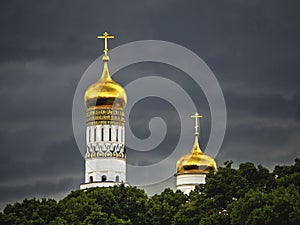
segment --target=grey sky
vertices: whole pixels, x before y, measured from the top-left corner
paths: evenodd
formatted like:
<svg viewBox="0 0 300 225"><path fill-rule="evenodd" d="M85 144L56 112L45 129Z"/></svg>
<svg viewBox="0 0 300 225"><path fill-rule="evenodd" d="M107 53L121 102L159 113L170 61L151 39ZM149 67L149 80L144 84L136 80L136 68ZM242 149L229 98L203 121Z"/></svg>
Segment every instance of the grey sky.
<svg viewBox="0 0 300 225"><path fill-rule="evenodd" d="M220 165L226 160L232 160L237 164L248 161L264 165L271 169L277 164L290 163L300 154L300 93L299 86L300 34L299 1L269 0L186 1L172 0L160 1L2 1L0 9L1 34L0 39L0 100L2 104L0 115L0 199L1 205L28 197L59 197L78 187L83 180L84 172L84 161L78 149L73 136L71 115L73 98L77 84L85 70L101 53L102 44L95 36L105 30L114 34L117 38L109 43L111 48L133 41L149 39L163 40L176 43L191 49L205 61L215 74L224 93L228 114L228 125L223 145L216 159ZM152 99L144 99L132 110L132 116L143 115L132 122L132 129L140 137L147 137L149 131L144 128L152 117L161 115L172 129L161 148L145 154L134 152L129 153L131 163L152 158L156 161L169 154L178 136L177 129L176 112L162 100ZM209 114L208 104L202 92L183 72L165 65L146 63L130 66L120 71L115 77L118 82L124 85L140 76L151 74L163 75L181 85L193 98L199 110L204 114ZM203 146L207 143L210 127L210 117L203 121L201 138ZM170 119L169 115L174 115L175 120Z"/></svg>

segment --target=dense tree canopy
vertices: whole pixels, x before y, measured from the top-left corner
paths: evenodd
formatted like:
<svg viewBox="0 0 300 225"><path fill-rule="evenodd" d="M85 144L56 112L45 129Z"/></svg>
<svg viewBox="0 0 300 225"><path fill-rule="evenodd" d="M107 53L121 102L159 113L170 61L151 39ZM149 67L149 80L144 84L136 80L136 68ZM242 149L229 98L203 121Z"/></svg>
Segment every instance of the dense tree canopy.
<svg viewBox="0 0 300 225"><path fill-rule="evenodd" d="M8 204L0 215L0 224L35 224L40 225L44 224L57 225L69 224L96 225L143 224L152 225L166 224L213 225L244 225L296 225L300 224L300 159L296 158L294 165L286 166L276 166L273 172L269 172L266 168L249 163L240 164L238 169L232 168L232 162L226 162L223 167L219 167L217 173L207 174L206 185L199 185L188 196L179 191L175 192L168 188L160 194L148 197L143 190L134 187L121 185L108 188L92 188L85 191L80 190L74 191L58 202L52 199L25 199L22 203Z"/></svg>

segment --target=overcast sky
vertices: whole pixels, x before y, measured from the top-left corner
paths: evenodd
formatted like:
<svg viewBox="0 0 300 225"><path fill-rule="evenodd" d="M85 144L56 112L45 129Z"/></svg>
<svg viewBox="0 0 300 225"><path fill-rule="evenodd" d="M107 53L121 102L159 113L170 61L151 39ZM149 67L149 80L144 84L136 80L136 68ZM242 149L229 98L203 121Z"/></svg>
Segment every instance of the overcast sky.
<svg viewBox="0 0 300 225"><path fill-rule="evenodd" d="M277 164L290 164L299 154L300 136L300 67L300 22L299 13L300 3L296 0L226 0L196 1L165 0L139 1L1 1L0 14L1 31L0 40L0 100L2 104L0 115L0 199L1 205L28 197L53 197L58 198L73 190L77 189L84 178L84 161L74 139L72 128L72 103L77 84L88 66L102 53L103 43L95 39L96 35L106 30L117 37L108 44L113 48L129 42L141 40L162 40L176 43L190 49L202 58L212 70L219 82L225 98L228 115L226 135L216 160L220 166L227 160L233 160L235 165L248 161L263 165L271 169ZM138 103L131 112L131 128L138 137L145 138L149 135L148 124L152 117L160 115L171 129L162 145L154 150L146 153L129 151L127 160L132 164L144 162L146 158L157 162L170 154L178 138L178 116L170 104L163 99L147 98ZM204 147L207 142L210 130L209 107L201 90L183 72L165 65L156 63L145 63L127 67L115 75L115 79L122 85L147 74L154 74L172 79L184 88L192 97L199 111L208 118L203 124L201 138Z"/></svg>

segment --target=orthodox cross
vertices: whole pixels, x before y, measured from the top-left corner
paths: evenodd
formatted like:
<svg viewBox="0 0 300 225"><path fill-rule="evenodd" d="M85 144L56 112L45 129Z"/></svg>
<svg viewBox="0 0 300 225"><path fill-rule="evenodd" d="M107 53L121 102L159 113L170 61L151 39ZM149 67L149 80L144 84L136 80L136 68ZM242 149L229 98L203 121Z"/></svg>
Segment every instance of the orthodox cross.
<svg viewBox="0 0 300 225"><path fill-rule="evenodd" d="M203 117L204 116L202 116L197 113L196 113L192 116L190 117L195 119L195 133L193 134L198 135L199 133L199 129L198 131L199 125L198 120Z"/></svg>
<svg viewBox="0 0 300 225"><path fill-rule="evenodd" d="M107 39L112 39L115 37L111 35L109 35L106 31L105 33L104 31L103 36L100 35L96 37L99 39L104 39L104 53L106 56L108 52Z"/></svg>

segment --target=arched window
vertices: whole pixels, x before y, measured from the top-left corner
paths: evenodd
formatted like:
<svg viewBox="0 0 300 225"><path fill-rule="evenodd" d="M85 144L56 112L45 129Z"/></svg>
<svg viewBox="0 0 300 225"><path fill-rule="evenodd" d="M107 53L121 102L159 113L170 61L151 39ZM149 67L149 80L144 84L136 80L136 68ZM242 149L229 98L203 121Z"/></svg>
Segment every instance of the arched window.
<svg viewBox="0 0 300 225"><path fill-rule="evenodd" d="M111 127L109 127L109 141L111 141L111 133L112 135L111 131Z"/></svg>
<svg viewBox="0 0 300 225"><path fill-rule="evenodd" d="M120 131L121 137L120 136L120 141L123 142L124 141L123 138L123 129L121 127Z"/></svg>
<svg viewBox="0 0 300 225"><path fill-rule="evenodd" d="M101 180L103 182L105 182L107 179L106 175L102 175Z"/></svg>
<svg viewBox="0 0 300 225"><path fill-rule="evenodd" d="M116 140L118 143L118 128L116 128Z"/></svg>
<svg viewBox="0 0 300 225"><path fill-rule="evenodd" d="M90 179L90 183L94 182L93 181L93 176L90 176L89 179Z"/></svg>
<svg viewBox="0 0 300 225"><path fill-rule="evenodd" d="M116 182L120 182L118 181L120 180L118 174L116 177Z"/></svg>

